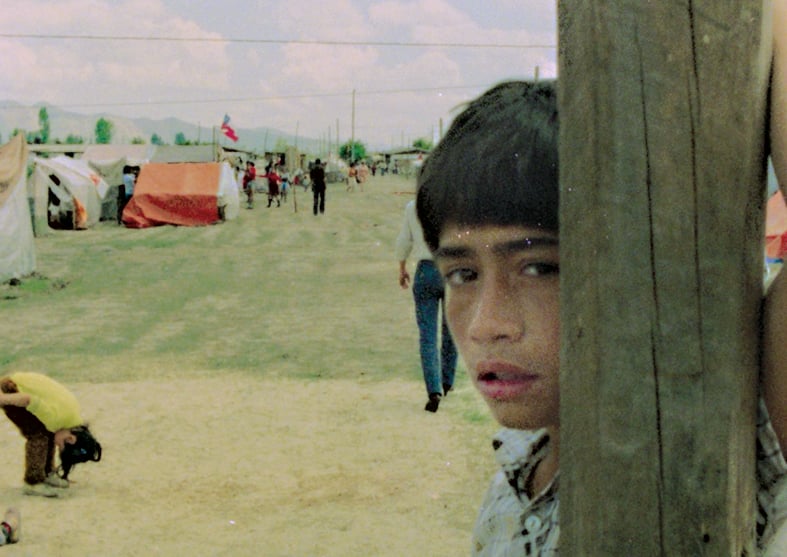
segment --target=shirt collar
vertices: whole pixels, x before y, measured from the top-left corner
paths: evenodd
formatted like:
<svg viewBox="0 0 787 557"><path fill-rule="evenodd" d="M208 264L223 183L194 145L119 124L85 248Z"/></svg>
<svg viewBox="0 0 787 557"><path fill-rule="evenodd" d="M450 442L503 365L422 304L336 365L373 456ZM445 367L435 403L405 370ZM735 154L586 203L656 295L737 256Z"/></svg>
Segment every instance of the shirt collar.
<svg viewBox="0 0 787 557"><path fill-rule="evenodd" d="M526 488L528 482L532 481L532 476L537 466L550 452L550 437L545 428L536 431L505 428L495 435L492 443L496 459L517 497L523 501L529 500ZM551 495L557 488L557 475L543 491L535 496L534 500Z"/></svg>

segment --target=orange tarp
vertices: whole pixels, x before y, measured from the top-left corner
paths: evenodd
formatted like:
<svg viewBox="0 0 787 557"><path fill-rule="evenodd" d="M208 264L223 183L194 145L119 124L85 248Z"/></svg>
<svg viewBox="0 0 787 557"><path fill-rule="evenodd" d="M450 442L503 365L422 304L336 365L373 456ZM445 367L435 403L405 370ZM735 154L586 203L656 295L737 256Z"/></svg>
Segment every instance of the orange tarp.
<svg viewBox="0 0 787 557"><path fill-rule="evenodd" d="M769 200L767 204L766 217L766 253L767 257L777 259L783 259L787 251L787 208L785 205L785 200L781 191L777 191Z"/></svg>
<svg viewBox="0 0 787 557"><path fill-rule="evenodd" d="M220 171L220 163L150 163L142 166L132 197L124 209L122 219L125 226L133 228L141 228L166 224L193 226L212 224L219 221L218 202Z"/></svg>

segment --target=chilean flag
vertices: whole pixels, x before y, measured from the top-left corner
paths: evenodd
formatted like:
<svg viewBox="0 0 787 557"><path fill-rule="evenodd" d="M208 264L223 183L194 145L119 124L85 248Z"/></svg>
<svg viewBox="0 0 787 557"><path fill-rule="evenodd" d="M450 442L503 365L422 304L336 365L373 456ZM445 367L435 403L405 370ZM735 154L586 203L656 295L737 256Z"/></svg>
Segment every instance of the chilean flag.
<svg viewBox="0 0 787 557"><path fill-rule="evenodd" d="M238 142L238 138L233 128L229 126L230 118L227 114L225 114L223 122L221 126L221 129L224 135L230 139L234 142Z"/></svg>

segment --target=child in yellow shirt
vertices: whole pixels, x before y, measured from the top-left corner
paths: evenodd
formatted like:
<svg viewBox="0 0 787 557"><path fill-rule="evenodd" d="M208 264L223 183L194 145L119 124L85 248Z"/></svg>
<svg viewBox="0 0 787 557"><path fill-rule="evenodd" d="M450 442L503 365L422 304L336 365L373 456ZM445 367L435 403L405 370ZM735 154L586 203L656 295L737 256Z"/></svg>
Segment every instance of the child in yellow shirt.
<svg viewBox="0 0 787 557"><path fill-rule="evenodd" d="M80 406L75 396L63 385L43 374L31 372L17 372L0 379L0 405L8 418L17 426L26 440L25 459L24 494L49 497L57 497L60 489L69 487L68 474L76 463L101 460L101 447L82 420ZM58 470L55 466L55 447L59 449L61 465Z"/></svg>

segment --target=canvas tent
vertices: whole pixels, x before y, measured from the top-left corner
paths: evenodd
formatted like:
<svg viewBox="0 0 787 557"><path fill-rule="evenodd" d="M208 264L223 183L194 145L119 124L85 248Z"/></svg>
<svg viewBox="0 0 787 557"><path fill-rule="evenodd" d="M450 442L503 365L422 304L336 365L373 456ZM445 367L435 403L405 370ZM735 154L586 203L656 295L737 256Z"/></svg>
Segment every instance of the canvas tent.
<svg viewBox="0 0 787 557"><path fill-rule="evenodd" d="M5 282L11 279L24 277L32 273L36 266L34 239L29 205L25 186L27 157L27 147L22 134L17 134L10 142L0 147L0 282Z"/></svg>
<svg viewBox="0 0 787 557"><path fill-rule="evenodd" d="M222 216L226 219L237 218L239 211L239 196L238 187L231 168L227 163L151 163L143 165L135 187L133 196L123 211L123 222L127 227L142 228L166 224L193 226L212 224L220 221Z"/></svg>
<svg viewBox="0 0 787 557"><path fill-rule="evenodd" d="M124 188L122 179L124 167L128 164L126 157L118 159L106 161L102 160L87 160L88 165L100 175L107 183L109 187L107 194L103 197L100 220L117 220L118 199L121 188Z"/></svg>
<svg viewBox="0 0 787 557"><path fill-rule="evenodd" d="M65 156L59 156L52 159L36 158L31 184L32 195L34 202L36 233L41 234L39 227L43 228L45 222L52 228L70 229L85 229L94 225L100 220L102 201L109 189L108 185L95 170L90 167L85 161L73 159Z"/></svg>
<svg viewBox="0 0 787 557"><path fill-rule="evenodd" d="M766 257L773 259L783 259L787 253L787 209L784 198L781 191L777 191L769 200L767 204L766 217Z"/></svg>

